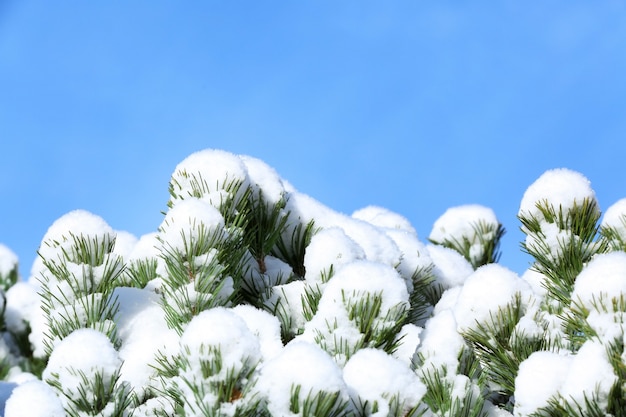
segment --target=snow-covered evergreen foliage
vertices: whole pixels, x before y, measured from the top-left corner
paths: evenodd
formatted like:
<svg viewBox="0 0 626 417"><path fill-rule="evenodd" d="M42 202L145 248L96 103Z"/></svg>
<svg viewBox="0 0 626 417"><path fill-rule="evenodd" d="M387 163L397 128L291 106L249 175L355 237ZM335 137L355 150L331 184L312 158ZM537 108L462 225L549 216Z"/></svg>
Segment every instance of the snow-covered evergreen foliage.
<svg viewBox="0 0 626 417"><path fill-rule="evenodd" d="M618 201L602 215L591 184L582 174L565 169L549 170L526 190L517 215L526 238L521 246L535 261L521 277L498 263L500 240L505 231L491 209L478 205L452 207L436 220L426 243L404 217L380 207L366 207L350 215L341 214L293 188L261 160L217 150L205 150L190 155L175 168L169 184L170 195L163 221L154 232L138 238L110 227L103 218L80 209L60 217L45 234L29 279L18 279L18 259L7 247L0 245L0 374L5 417L96 416L142 417L155 416L408 416L419 417L626 416L626 338L623 325L626 311L626 199Z"/></svg>

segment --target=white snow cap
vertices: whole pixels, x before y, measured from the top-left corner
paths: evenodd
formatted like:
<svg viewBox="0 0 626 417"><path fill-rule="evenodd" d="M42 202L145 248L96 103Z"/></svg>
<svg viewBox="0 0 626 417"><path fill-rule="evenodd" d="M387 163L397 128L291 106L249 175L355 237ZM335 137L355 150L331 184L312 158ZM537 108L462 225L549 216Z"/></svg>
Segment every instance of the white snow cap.
<svg viewBox="0 0 626 417"><path fill-rule="evenodd" d="M119 230L115 231L116 235L115 246L114 244L113 252L125 258L131 253L134 247L137 243L138 239L135 235L131 233L126 231Z"/></svg>
<svg viewBox="0 0 626 417"><path fill-rule="evenodd" d="M26 332L27 324L33 322L38 314L39 314L41 299L38 293L38 288L27 282L19 281L8 289L5 295L6 301L6 308L4 314L4 318L7 329L14 333Z"/></svg>
<svg viewBox="0 0 626 417"><path fill-rule="evenodd" d="M417 405L426 392L426 387L412 370L404 363L381 350L367 348L360 350L351 357L344 367L344 378L349 388L361 399L361 403L367 402L371 406L375 401L378 406L378 411L369 415L373 417L384 417L391 414L390 400L396 396L402 416Z"/></svg>
<svg viewBox="0 0 626 417"><path fill-rule="evenodd" d="M307 247L304 259L304 264L306 272L305 278L311 282L320 282L322 279L322 272L328 274L332 265L335 272L344 265L356 260L365 258L365 254L362 248L353 240L347 236L343 230L337 227L333 227L319 231L313 236L310 243Z"/></svg>
<svg viewBox="0 0 626 417"><path fill-rule="evenodd" d="M18 256L11 250L6 246L0 243L0 276L8 276L9 273L17 267L18 263Z"/></svg>
<svg viewBox="0 0 626 417"><path fill-rule="evenodd" d="M572 360L572 356L566 356L547 351L539 351L533 353L525 360L520 364L518 374L515 380L515 404L514 415L517 417L527 416L541 408L548 405L548 400L559 392L568 375L568 373Z"/></svg>
<svg viewBox="0 0 626 417"><path fill-rule="evenodd" d="M484 322L490 319L491 315L495 315L497 311L513 301L515 294L521 294L523 302L527 300L532 291L526 282L520 279L517 274L504 267L497 264L489 264L479 268L471 275L467 279L460 292L454 312L460 332L475 327L478 322Z"/></svg>
<svg viewBox="0 0 626 417"><path fill-rule="evenodd" d="M64 394L75 400L81 398L80 389L84 387L79 373L89 376L100 373L105 384L112 384L114 376L118 372L122 362L111 341L101 332L84 327L73 332L57 344L51 354L47 365L42 375L42 380L58 380L60 384ZM90 398L97 394L87 392L86 398ZM70 400L63 395L62 402L67 402Z"/></svg>
<svg viewBox="0 0 626 417"><path fill-rule="evenodd" d="M443 310L431 318L426 324L425 330L420 334L421 343L418 348L418 352L423 355L425 360L421 370L423 372L429 372L435 369L446 368L449 374L454 374L459 364L459 355L465 344L464 340L457 330L457 324L454 316L451 310Z"/></svg>
<svg viewBox="0 0 626 417"><path fill-rule="evenodd" d="M400 263L395 267L405 280L410 293L413 291L413 276L415 272L419 270L423 271L434 268L433 261L430 256L428 250L424 244L418 240L417 235L402 230L394 229L387 229L386 233L394 242L398 248L401 254Z"/></svg>
<svg viewBox="0 0 626 417"><path fill-rule="evenodd" d="M180 345L189 348L190 354L189 359L196 373L201 369L201 362L207 354L206 347L211 346L219 349L222 355L223 371L224 375L229 369L233 369L237 372L241 370L243 366L255 365L261 358L260 345L258 339L250 330L243 319L230 310L222 307L218 307L201 312L193 318L184 331L180 340Z"/></svg>
<svg viewBox="0 0 626 417"><path fill-rule="evenodd" d="M140 397L149 386L149 382L156 372L152 366L157 352L171 352L178 347L179 337L173 329L168 328L161 305L161 295L151 291L125 287L117 287L114 291L114 296L119 302L119 310L116 320L118 335L123 342L119 350L119 355L123 362L120 371L120 380L126 381L130 383L135 393Z"/></svg>
<svg viewBox="0 0 626 417"><path fill-rule="evenodd" d="M447 240L463 242L467 238L470 242L478 244L478 235L475 228L478 224L492 225L495 229L499 224L497 217L492 209L478 204L471 204L448 208L435 222L429 236L430 240L440 243ZM487 240L490 237L486 236Z"/></svg>
<svg viewBox="0 0 626 417"><path fill-rule="evenodd" d="M348 389L343 379L342 371L329 355L315 344L299 341L293 341L286 346L278 356L266 362L262 366L256 388L261 394L267 398L269 411L272 416L291 416L295 415L290 411L290 402L292 389L300 385L300 408L303 400L308 395L315 396L318 392L339 393L339 397L345 401L349 400Z"/></svg>
<svg viewBox="0 0 626 417"><path fill-rule="evenodd" d="M612 306L611 299L626 295L626 253L619 251L596 255L584 268L577 277L572 294L572 303L580 303L589 310L598 310L593 305L602 299L607 307Z"/></svg>
<svg viewBox="0 0 626 417"><path fill-rule="evenodd" d="M263 193L263 197L266 203L275 204L280 201L280 199L284 197L285 189L282 180L276 171L262 160L246 155L240 155L240 158L246 166L250 184L256 191L260 191Z"/></svg>
<svg viewBox="0 0 626 417"><path fill-rule="evenodd" d="M186 247L185 241L190 242L195 242L199 239L201 228L210 235L217 232L221 232L224 228L224 219L219 210L207 202L194 197L190 197L181 201L168 211L164 219L159 228L161 232L161 237L167 246L179 250L184 251Z"/></svg>
<svg viewBox="0 0 626 417"><path fill-rule="evenodd" d="M6 403L4 413L5 417L65 417L66 413L59 397L49 385L39 380L33 380L24 383L16 387Z"/></svg>
<svg viewBox="0 0 626 417"><path fill-rule="evenodd" d="M229 193L225 188L235 181L242 184L235 197L239 198L242 196L249 184L247 170L243 161L237 155L221 150L207 149L193 153L177 165L171 177L170 184L174 194L169 201L173 203L191 196L200 197L207 200L211 204L219 208ZM202 189L198 195L198 188L195 183L202 183Z"/></svg>
<svg viewBox="0 0 626 417"><path fill-rule="evenodd" d="M356 325L349 317L348 304L362 301L367 296L381 295L380 313L373 320L372 327L382 329L390 324L384 319L391 309L401 305L409 309L409 295L404 281L393 268L383 264L367 261L355 261L343 267L329 282L318 304L318 311L310 322L306 323L302 339L309 341L318 340L322 338L332 345L337 343L340 339L350 347L356 346L363 337ZM346 358L340 357L334 359L341 363ZM336 329L328 323L337 323Z"/></svg>
<svg viewBox="0 0 626 417"><path fill-rule="evenodd" d="M545 171L525 192L520 205L518 215L522 216L527 216L531 215L540 219L544 218L536 207L537 203L543 203L546 199L558 211L560 206L564 213L571 209L576 205L580 206L585 199L594 200L597 204L595 193L591 186L590 181L580 173L564 168Z"/></svg>
<svg viewBox="0 0 626 417"><path fill-rule="evenodd" d="M601 408L605 408L608 404L608 394L612 386L617 380L617 378L607 356L607 349L605 345L599 341L591 339L584 343L572 360L570 368L562 388L561 393L566 399L575 401L579 404L584 404L585 398L591 398L598 391L598 404Z"/></svg>
<svg viewBox="0 0 626 417"><path fill-rule="evenodd" d="M109 242L115 239L116 233L101 217L84 210L74 210L64 215L55 221L49 228L43 238L39 251L42 257L51 260L56 260L62 254L64 250L71 254L73 253L72 247L74 243L72 236L96 240L100 243L105 242Z"/></svg>
<svg viewBox="0 0 626 417"><path fill-rule="evenodd" d="M436 278L436 282L441 285L444 290L455 286L461 285L474 271L472 266L460 253L453 249L442 246L429 244L426 247L429 256L435 267L433 271Z"/></svg>
<svg viewBox="0 0 626 417"><path fill-rule="evenodd" d="M232 312L243 319L250 331L258 338L260 345L260 352L264 360L270 359L276 356L282 351L283 345L281 339L281 332L280 323L277 317L268 312L249 305L240 304L232 308Z"/></svg>
<svg viewBox="0 0 626 417"><path fill-rule="evenodd" d="M626 198L624 198L619 200L608 208L604 214L601 224L602 228L612 228L616 230L619 234L622 240L626 242Z"/></svg>
<svg viewBox="0 0 626 417"><path fill-rule="evenodd" d="M417 232L406 217L382 207L376 206L368 206L354 212L352 215L353 218L365 221L376 226L387 229L391 229L402 230L417 236Z"/></svg>

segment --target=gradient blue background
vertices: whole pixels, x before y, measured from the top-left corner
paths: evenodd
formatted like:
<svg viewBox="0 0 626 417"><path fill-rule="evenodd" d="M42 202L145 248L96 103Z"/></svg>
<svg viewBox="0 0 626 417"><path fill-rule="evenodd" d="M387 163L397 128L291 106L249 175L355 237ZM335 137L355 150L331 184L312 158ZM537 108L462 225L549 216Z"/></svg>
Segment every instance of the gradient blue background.
<svg viewBox="0 0 626 417"><path fill-rule="evenodd" d="M503 239L501 263L521 274L530 260L518 250L522 236L516 216L524 190L548 168L569 167L590 178L603 210L626 195L626 9L625 1L457 2L395 1L218 1L196 2L154 1L0 1L0 240L20 256L22 276L27 277L43 234L56 218L78 207L102 216L112 227L139 235L157 230L166 208L168 180L177 163L196 150L215 148L262 158L299 190L346 214L373 203L407 216L425 242L434 221L449 207L476 202L493 208L508 232Z"/></svg>

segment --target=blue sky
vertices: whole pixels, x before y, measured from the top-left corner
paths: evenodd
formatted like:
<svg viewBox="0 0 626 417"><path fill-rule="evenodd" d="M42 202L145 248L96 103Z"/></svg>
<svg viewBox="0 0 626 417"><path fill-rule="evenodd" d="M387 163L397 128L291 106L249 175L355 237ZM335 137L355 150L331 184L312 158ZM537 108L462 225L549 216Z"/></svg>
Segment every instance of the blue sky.
<svg viewBox="0 0 626 417"><path fill-rule="evenodd" d="M518 249L522 236L516 216L525 189L548 168L568 167L589 177L603 210L626 195L626 5L623 1L461 2L392 1L196 2L150 1L111 2L3 0L0 9L0 241L19 255L22 275L27 277L41 239L53 221L72 209L85 209L103 217L112 227L139 235L157 230L166 207L168 180L176 165L192 152L211 147L262 158L298 189L334 209L348 214L367 205L380 205L408 217L424 242L435 220L449 207L473 203L490 206L508 231L503 240L501 263L521 274L529 261Z"/></svg>

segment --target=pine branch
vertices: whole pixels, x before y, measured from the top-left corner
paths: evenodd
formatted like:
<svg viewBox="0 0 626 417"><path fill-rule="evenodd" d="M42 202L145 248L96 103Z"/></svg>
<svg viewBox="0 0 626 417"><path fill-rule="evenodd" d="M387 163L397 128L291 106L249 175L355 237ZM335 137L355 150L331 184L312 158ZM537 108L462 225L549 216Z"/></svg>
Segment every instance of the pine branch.
<svg viewBox="0 0 626 417"><path fill-rule="evenodd" d="M291 235L287 239L284 233L280 236L272 250L271 254L282 260L291 266L294 272L298 277L303 278L306 273L304 263L306 248L310 243L312 237L317 231L314 225L314 221L312 220L305 224L300 223L292 229Z"/></svg>

